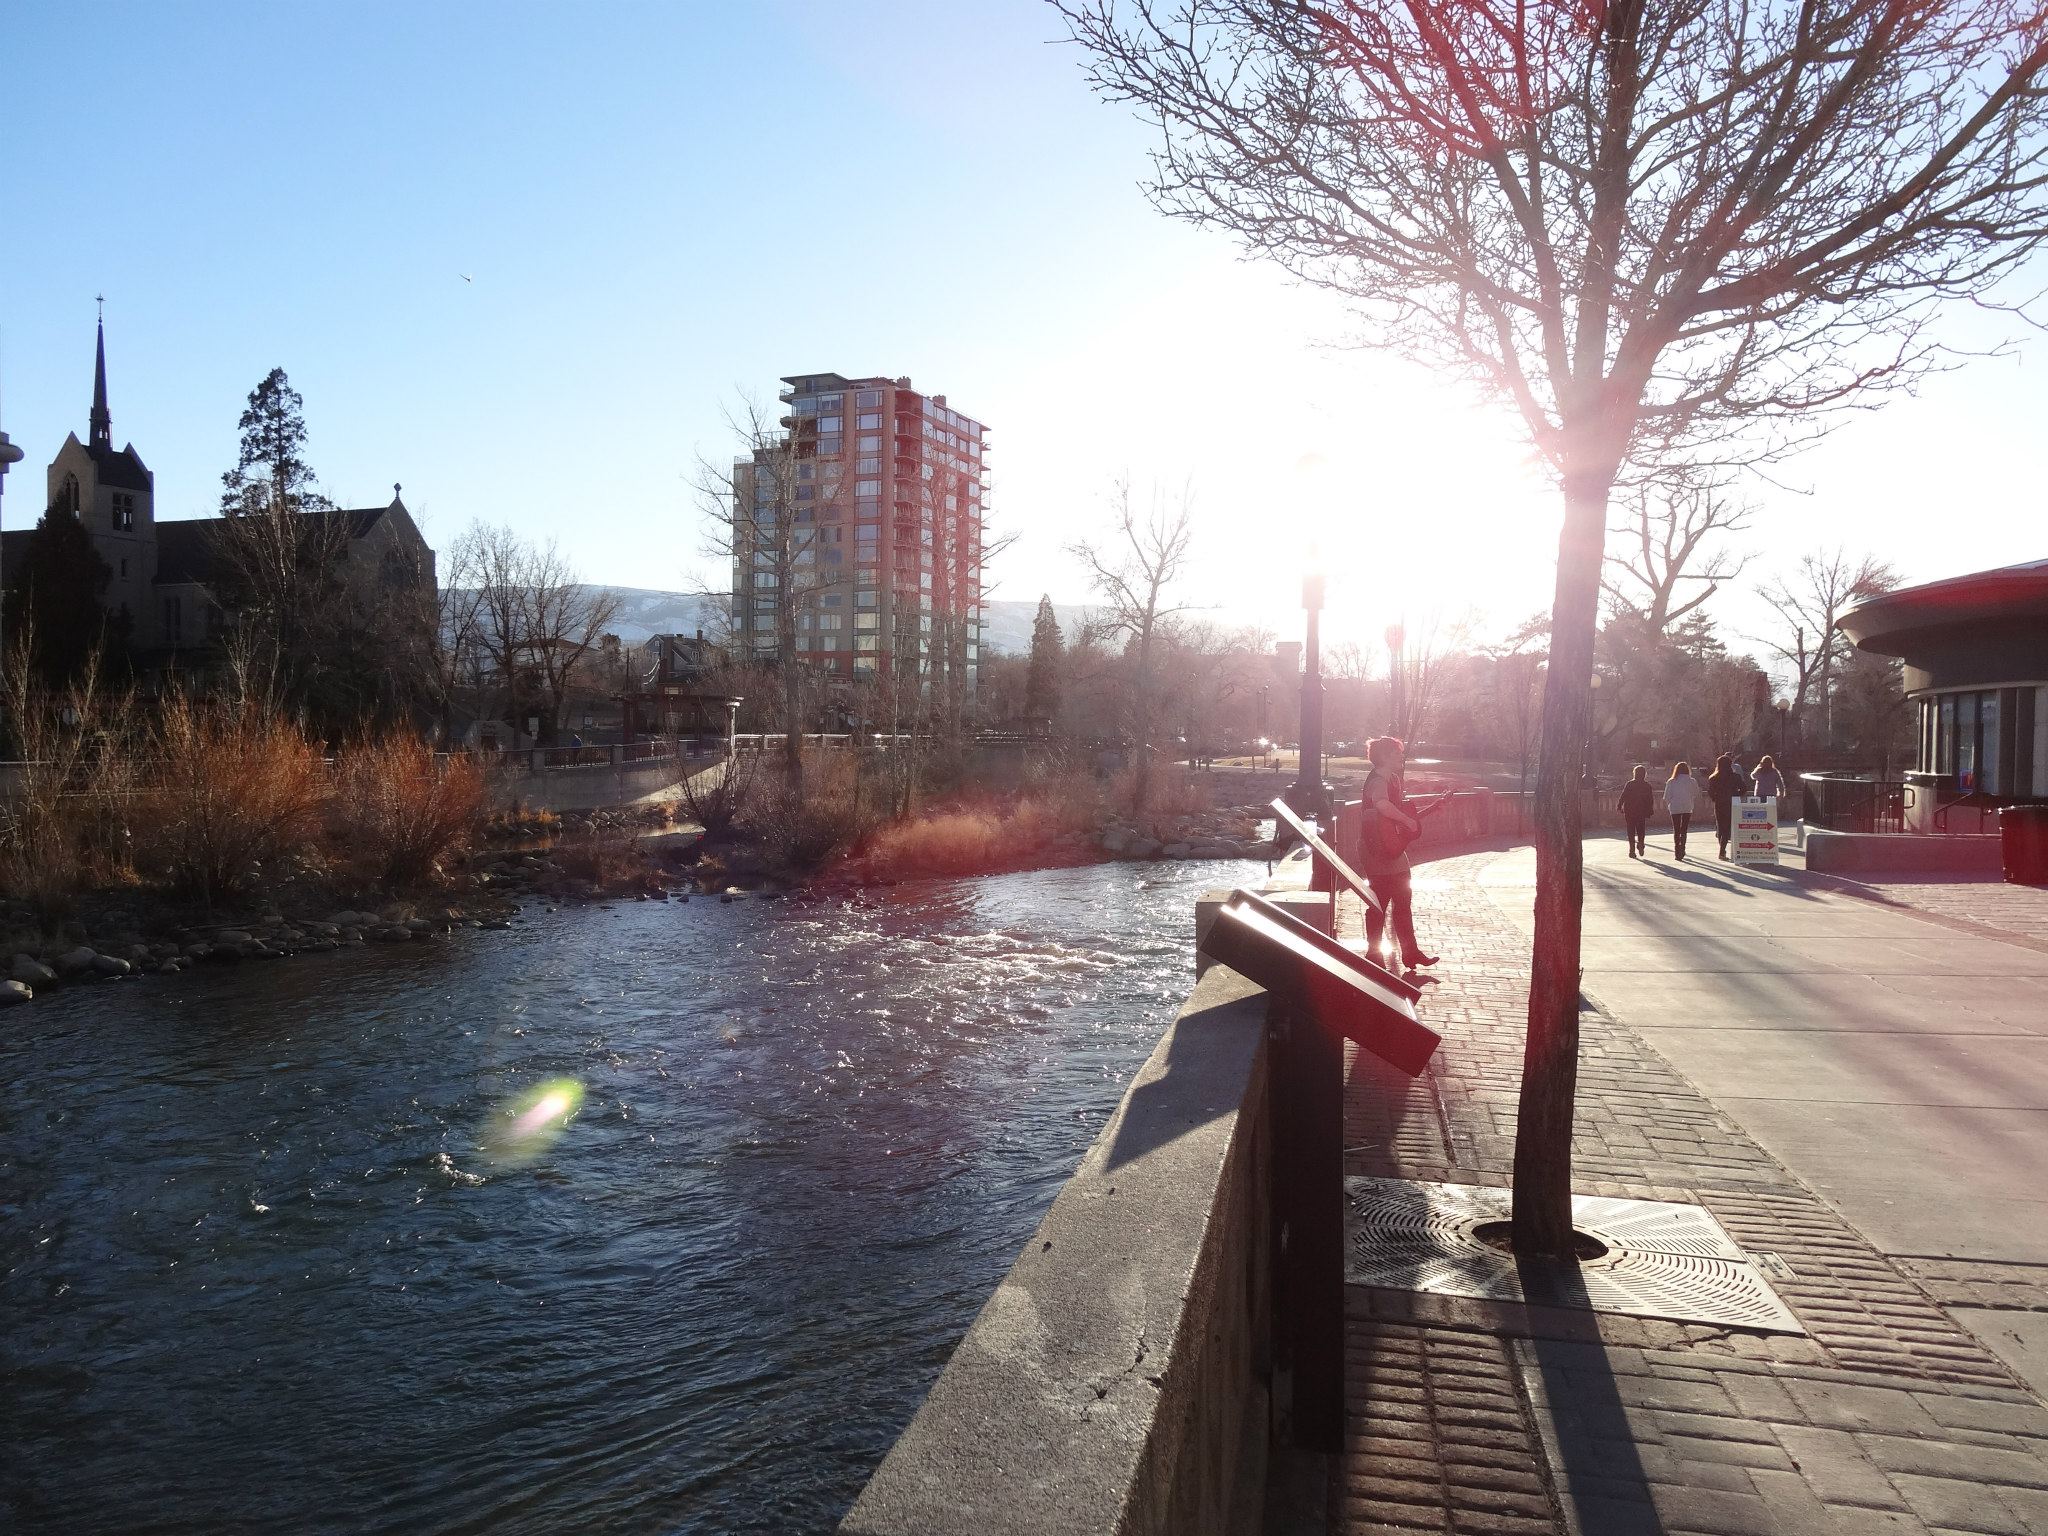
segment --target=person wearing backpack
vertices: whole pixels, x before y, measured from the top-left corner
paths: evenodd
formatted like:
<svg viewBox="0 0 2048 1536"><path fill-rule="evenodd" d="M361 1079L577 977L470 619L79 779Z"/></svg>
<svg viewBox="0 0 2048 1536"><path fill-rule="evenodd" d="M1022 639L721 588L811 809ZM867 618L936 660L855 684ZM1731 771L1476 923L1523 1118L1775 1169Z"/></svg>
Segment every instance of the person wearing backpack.
<svg viewBox="0 0 2048 1536"><path fill-rule="evenodd" d="M1726 861L1733 832L1733 802L1749 794L1749 782L1731 754L1723 753L1717 760L1713 772L1708 776L1706 787L1713 804L1720 858Z"/></svg>
<svg viewBox="0 0 2048 1536"><path fill-rule="evenodd" d="M1698 783L1691 775L1688 762L1679 760L1664 788L1665 805L1672 821L1675 857L1682 862L1685 858L1686 840L1691 817L1696 813L1700 791Z"/></svg>
<svg viewBox="0 0 2048 1536"><path fill-rule="evenodd" d="M1629 855L1632 859L1646 856L1647 825L1653 806L1653 789L1647 780L1645 765L1635 765L1631 778L1620 793L1619 808L1624 819L1629 843Z"/></svg>

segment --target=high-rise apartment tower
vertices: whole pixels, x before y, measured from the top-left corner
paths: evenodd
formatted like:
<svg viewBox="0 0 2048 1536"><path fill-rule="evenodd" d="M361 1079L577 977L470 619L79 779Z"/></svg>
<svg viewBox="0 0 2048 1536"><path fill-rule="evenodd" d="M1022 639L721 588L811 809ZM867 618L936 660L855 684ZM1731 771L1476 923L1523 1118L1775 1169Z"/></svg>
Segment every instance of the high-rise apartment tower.
<svg viewBox="0 0 2048 1536"><path fill-rule="evenodd" d="M906 378L858 378L820 372L784 377L782 438L735 464L733 624L737 649L758 659L780 659L785 636L793 641L796 660L832 678L910 678L953 693L971 692L978 663L986 426L949 407L945 395L920 395Z"/></svg>

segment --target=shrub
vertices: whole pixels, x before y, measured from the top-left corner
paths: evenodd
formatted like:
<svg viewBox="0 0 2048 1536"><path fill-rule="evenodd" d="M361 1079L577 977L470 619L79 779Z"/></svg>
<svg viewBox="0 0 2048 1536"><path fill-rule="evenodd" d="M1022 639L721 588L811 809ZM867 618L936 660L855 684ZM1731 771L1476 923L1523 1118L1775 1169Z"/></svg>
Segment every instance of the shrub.
<svg viewBox="0 0 2048 1536"><path fill-rule="evenodd" d="M173 884L208 902L247 889L263 866L311 848L317 836L327 787L324 761L300 728L249 703L201 702L176 694L164 703L148 745L153 777L146 793L148 853Z"/></svg>
<svg viewBox="0 0 2048 1536"><path fill-rule="evenodd" d="M1111 803L1149 825L1158 826L1175 818L1200 814L1211 808L1212 799L1209 781L1184 769L1156 762L1151 769L1144 807L1134 805L1138 776L1135 766L1125 768L1111 779L1107 795Z"/></svg>
<svg viewBox="0 0 2048 1536"><path fill-rule="evenodd" d="M676 805L685 818L700 825L708 838L717 838L728 832L744 818L754 798L761 774L761 759L758 753L730 753L721 764L692 773L679 752L675 760L680 764Z"/></svg>
<svg viewBox="0 0 2048 1536"><path fill-rule="evenodd" d="M363 740L343 750L336 760L328 823L339 848L379 880L400 886L417 884L433 875L443 860L466 849L480 831L487 807L483 764L471 753L438 758L429 745L410 733L395 732Z"/></svg>
<svg viewBox="0 0 2048 1536"><path fill-rule="evenodd" d="M955 810L937 812L884 827L874 836L867 855L876 869L898 874L972 874L996 868L1012 850L1002 819L987 810Z"/></svg>
<svg viewBox="0 0 2048 1536"><path fill-rule="evenodd" d="M129 780L134 714L131 697L105 695L92 665L72 687L56 691L42 684L31 664L29 644L21 643L11 655L0 691L14 735L14 780L0 799L0 891L31 905L45 924L70 913L81 890L130 878L127 820L130 809Z"/></svg>
<svg viewBox="0 0 2048 1536"><path fill-rule="evenodd" d="M777 768L764 768L761 783L741 822L772 860L791 870L810 870L853 848L879 824L882 812L875 795L863 784L855 753L821 753L806 757L800 782Z"/></svg>

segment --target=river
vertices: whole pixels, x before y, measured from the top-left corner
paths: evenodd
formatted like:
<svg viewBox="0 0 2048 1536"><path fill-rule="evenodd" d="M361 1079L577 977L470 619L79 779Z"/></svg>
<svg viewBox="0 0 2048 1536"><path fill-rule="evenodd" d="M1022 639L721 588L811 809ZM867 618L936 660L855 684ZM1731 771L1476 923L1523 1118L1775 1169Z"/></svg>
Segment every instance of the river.
<svg viewBox="0 0 2048 1536"><path fill-rule="evenodd" d="M0 1048L0 1525L17 1532L785 1532L830 1529L903 1425L1191 986L1192 900L1200 889L1241 881L1258 865L1112 865L906 885L830 903L627 903L532 915L518 928L70 990L4 1016Z"/></svg>

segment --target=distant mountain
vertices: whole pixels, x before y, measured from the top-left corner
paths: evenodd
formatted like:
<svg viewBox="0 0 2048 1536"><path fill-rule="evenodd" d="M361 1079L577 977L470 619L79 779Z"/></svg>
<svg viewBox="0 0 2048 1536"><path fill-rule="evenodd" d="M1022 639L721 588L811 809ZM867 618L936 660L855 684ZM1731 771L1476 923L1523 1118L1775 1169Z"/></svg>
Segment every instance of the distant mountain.
<svg viewBox="0 0 2048 1536"><path fill-rule="evenodd" d="M704 595L648 589L614 587L609 589L620 601L620 611L608 628L630 647L641 645L654 634L694 635L701 627L709 636L722 633L728 606L726 593Z"/></svg>
<svg viewBox="0 0 2048 1536"><path fill-rule="evenodd" d="M608 628L630 647L639 646L654 634L694 634L700 627L713 636L722 631L728 600L724 593L703 595L650 589L612 587L611 591L620 599L620 612ZM983 643L985 651L1027 655L1038 602L1034 601L993 601L986 604ZM1071 643L1090 609L1083 605L1053 605L1065 639Z"/></svg>

